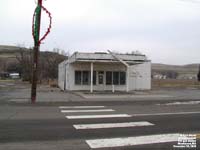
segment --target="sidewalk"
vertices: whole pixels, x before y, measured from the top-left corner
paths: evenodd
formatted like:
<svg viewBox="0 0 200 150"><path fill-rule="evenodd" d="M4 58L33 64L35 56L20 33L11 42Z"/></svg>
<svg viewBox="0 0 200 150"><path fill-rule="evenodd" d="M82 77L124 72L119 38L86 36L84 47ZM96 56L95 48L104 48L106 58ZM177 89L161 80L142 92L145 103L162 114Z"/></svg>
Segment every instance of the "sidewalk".
<svg viewBox="0 0 200 150"><path fill-rule="evenodd" d="M113 93L109 92L111 93L106 92L96 93L78 92L74 92L77 94L86 99L117 99L115 100L120 99L132 99L130 100L139 99L160 98L171 98L174 96L162 94L154 94L150 92L152 91L147 91L149 92L137 92L125 93L119 92Z"/></svg>
<svg viewBox="0 0 200 150"><path fill-rule="evenodd" d="M128 93L124 92L118 92L114 93L110 92L98 92L92 93L83 91L79 91L73 92L62 91L58 88L54 88L50 87L47 85L38 85L37 91L37 102L53 103L62 102L79 102L106 101L139 101L166 100L199 100L200 98L200 90L198 89L161 89L146 91L136 91ZM8 86L6 89L8 90L1 90L1 89L5 89L3 84L0 83L1 87L0 92L1 96L0 99L3 103L3 101L12 102L30 103L31 101L30 97L31 93L31 85L29 84L4 84Z"/></svg>

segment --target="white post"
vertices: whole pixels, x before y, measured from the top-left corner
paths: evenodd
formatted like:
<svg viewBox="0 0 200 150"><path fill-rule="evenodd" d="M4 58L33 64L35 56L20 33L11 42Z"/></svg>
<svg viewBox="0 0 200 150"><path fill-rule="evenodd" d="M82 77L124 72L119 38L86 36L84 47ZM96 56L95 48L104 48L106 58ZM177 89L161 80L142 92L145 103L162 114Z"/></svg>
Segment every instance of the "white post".
<svg viewBox="0 0 200 150"><path fill-rule="evenodd" d="M113 84L112 86L112 92L114 93L115 92L115 88Z"/></svg>
<svg viewBox="0 0 200 150"><path fill-rule="evenodd" d="M127 66L126 77L126 92L129 92L129 66Z"/></svg>
<svg viewBox="0 0 200 150"><path fill-rule="evenodd" d="M91 76L90 74L91 78L90 80L91 82L90 91L92 94L93 90L93 62L91 62Z"/></svg>

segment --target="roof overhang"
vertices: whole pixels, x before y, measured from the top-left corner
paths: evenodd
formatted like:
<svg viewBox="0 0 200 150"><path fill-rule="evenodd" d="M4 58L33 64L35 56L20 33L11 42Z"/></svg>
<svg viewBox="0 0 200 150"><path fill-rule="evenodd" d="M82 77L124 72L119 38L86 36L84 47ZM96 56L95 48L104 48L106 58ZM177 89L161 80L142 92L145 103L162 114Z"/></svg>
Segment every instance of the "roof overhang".
<svg viewBox="0 0 200 150"><path fill-rule="evenodd" d="M109 54L105 53L107 54L90 53L75 53L69 58L68 62L72 64L75 63L92 63L90 62L97 63L109 63L122 64L127 63L128 65L132 65L141 64L145 62L149 62L146 57L145 55L138 55L120 54L116 54L116 57L120 59L116 59L113 55ZM120 62L123 61L124 63ZM120 60L122 61L119 61Z"/></svg>

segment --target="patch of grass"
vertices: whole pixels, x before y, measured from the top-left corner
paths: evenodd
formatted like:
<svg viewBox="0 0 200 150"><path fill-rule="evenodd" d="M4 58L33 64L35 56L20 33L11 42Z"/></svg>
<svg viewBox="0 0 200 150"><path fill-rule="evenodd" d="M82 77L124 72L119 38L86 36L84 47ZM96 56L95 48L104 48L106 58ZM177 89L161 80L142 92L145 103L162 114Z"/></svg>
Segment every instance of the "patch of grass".
<svg viewBox="0 0 200 150"><path fill-rule="evenodd" d="M11 55L7 54L3 54L3 56L1 53L0 58L16 58L16 55L15 55L9 54Z"/></svg>
<svg viewBox="0 0 200 150"><path fill-rule="evenodd" d="M155 80L156 79L152 80L152 87L155 88L200 88L200 82L199 82L195 80L185 80L171 79L167 79Z"/></svg>
<svg viewBox="0 0 200 150"><path fill-rule="evenodd" d="M7 79L3 80L5 79L0 79L0 82L14 82L16 80L12 79Z"/></svg>

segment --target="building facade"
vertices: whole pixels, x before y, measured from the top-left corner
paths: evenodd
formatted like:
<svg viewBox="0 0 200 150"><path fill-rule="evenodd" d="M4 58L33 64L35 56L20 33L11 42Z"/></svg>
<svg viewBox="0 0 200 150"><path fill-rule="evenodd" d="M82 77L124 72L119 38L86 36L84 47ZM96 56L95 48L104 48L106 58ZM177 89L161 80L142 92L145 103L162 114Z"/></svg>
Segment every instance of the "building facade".
<svg viewBox="0 0 200 150"><path fill-rule="evenodd" d="M108 53L80 53L76 52L67 60L59 64L58 83L59 87L63 90L75 91L80 90L91 91L89 92L98 91L127 91L127 92L135 90L147 90L151 89L151 61L147 59L146 55L136 54L113 54L112 52Z"/></svg>

